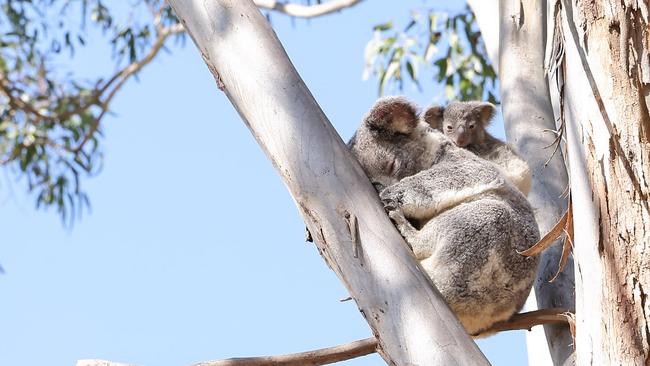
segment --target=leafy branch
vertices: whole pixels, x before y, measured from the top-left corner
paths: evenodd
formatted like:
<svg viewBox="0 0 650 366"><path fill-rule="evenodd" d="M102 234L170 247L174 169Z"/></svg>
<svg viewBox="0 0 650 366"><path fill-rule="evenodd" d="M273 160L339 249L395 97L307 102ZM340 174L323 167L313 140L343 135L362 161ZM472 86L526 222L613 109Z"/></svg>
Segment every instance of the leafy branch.
<svg viewBox="0 0 650 366"><path fill-rule="evenodd" d="M486 100L496 103L496 74L489 61L486 50L475 22L475 17L468 7L456 14L432 10L428 10L426 14L413 10L409 23L401 30L395 30L396 26L391 21L375 26L373 39L367 43L365 54L366 64L364 72L364 80L372 74L378 78L378 94L383 95L388 87L396 87L402 91L405 80L411 80L422 92L422 87L419 70L423 67L433 68L435 81L445 86L445 100Z"/></svg>
<svg viewBox="0 0 650 366"><path fill-rule="evenodd" d="M88 197L81 188L81 177L96 174L101 168L102 161L101 136L101 122L108 112L115 96L128 80L154 59L171 35L183 33L183 29L171 11L162 1L145 0L140 3L149 9L151 21L141 25L133 22L120 26L101 0L62 1L57 13L61 17L70 12L78 12L81 16L80 29L76 36L70 28L59 34L55 31L62 27L59 19L47 16L57 2L45 1L8 1L2 5L0 36L0 165L8 168L19 179L26 179L29 191L36 194L36 208L55 206L64 223L71 224L89 205ZM92 82L82 82L74 76L60 78L51 65L62 50L69 49L72 56L76 48L85 46L86 25L90 23L110 34L114 57L121 63L128 59L125 65L107 79L99 78Z"/></svg>

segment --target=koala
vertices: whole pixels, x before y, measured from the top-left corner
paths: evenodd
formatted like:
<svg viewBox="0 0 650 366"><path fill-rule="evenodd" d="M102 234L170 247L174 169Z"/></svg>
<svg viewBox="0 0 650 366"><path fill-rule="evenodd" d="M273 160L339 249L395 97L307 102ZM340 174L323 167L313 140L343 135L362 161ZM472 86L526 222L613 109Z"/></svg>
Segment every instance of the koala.
<svg viewBox="0 0 650 366"><path fill-rule="evenodd" d="M528 248L539 240L539 231L531 208L524 195L509 182L495 165L456 145L440 131L432 128L418 116L416 107L402 97L389 97L378 100L365 117L348 145L375 187L391 218L422 266L469 334L476 335L487 329L496 322L506 320L521 309L534 282L538 261L536 257L525 257L517 253Z"/></svg>
<svg viewBox="0 0 650 366"><path fill-rule="evenodd" d="M505 176L523 193L527 196L531 188L532 176L528 165L513 147L489 134L486 129L496 112L495 106L487 102L477 102L454 102L445 107L437 106L428 109L424 115L424 119L432 128L440 130L458 146L464 148L485 159L497 165Z"/></svg>

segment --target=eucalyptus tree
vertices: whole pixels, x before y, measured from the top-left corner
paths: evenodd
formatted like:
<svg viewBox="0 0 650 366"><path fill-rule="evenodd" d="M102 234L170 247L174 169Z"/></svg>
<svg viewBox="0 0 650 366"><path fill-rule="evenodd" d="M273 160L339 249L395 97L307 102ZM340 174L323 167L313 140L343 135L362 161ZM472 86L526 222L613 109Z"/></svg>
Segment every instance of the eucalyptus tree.
<svg viewBox="0 0 650 366"><path fill-rule="evenodd" d="M472 8L451 14L432 9L414 10L407 24L379 21L366 48L366 76L375 75L379 94L400 89L407 82L426 89L431 81L421 79L423 67L433 70L434 82L444 85L444 99L482 99L501 102L508 141L518 147L534 170L534 183L530 198L542 231L551 234L538 249L543 258L535 293L540 309L555 306L575 308L575 316L570 316L570 326L548 326L546 338L553 363L645 364L650 357L649 306L646 300L649 283L647 248L650 240L650 211L647 203L650 147L648 2L589 2L562 0L523 2L504 0L468 1ZM111 102L127 81L154 60L172 39L182 43L186 34L170 7L159 0L136 0L132 11L139 16L119 17L102 0L53 0L5 1L0 21L0 165L17 176L34 195L37 207L55 207L65 222L71 223L90 201L82 188L83 179L100 171L102 157L102 119L110 110ZM372 315L374 298L362 290L373 281L347 262L343 240L355 243L352 259L363 244L363 234L375 220L376 205L357 211L338 212L324 203L299 206L323 254L336 247L334 254L323 256L345 282L366 316ZM92 30L102 32L117 66L115 72L89 80L53 67L54 60L74 56ZM434 309L435 319L422 331L430 341L438 336L434 328L449 316L420 270L394 270L410 285L407 299L419 299L415 307ZM390 330L369 318L378 339L358 343L355 349L380 350L388 362L419 359L418 350L401 351L398 342L422 345L412 338L395 336L399 328L411 325L407 320ZM338 0L297 3L258 0L254 3L268 14L283 13L290 16L309 18L333 13L364 2L357 0ZM321 145L342 153L339 138L308 97L302 106L321 131ZM458 334L452 343L477 363L483 360L473 344ZM419 267L401 255L400 239L387 232L388 244L411 269ZM220 75L225 71L231 82L243 82L236 72L212 69L219 84L228 94L228 85ZM345 160L355 188L367 193L362 179L354 174L353 162ZM272 135L261 120L254 131L262 142ZM195 36L206 26L191 18L185 20ZM568 239L562 245L548 246L564 230ZM529 342L529 352L546 348L545 341ZM373 261L391 257L370 246ZM251 107L233 98L237 107L246 110ZM227 1L215 1L212 8L215 12ZM567 263L553 284L547 282ZM279 163L272 147L268 145L269 156ZM212 45L215 40L197 41L197 45ZM389 288L383 294L398 303ZM174 7L184 7L191 2L173 2ZM573 244L575 264L569 260ZM79 19L75 22L68 21L71 13Z"/></svg>

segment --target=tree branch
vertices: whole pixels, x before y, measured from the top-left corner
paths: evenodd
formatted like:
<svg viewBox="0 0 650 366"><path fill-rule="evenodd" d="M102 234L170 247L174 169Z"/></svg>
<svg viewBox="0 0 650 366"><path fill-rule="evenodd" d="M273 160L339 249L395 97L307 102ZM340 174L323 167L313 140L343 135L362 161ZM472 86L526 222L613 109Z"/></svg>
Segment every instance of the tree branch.
<svg viewBox="0 0 650 366"><path fill-rule="evenodd" d="M312 5L303 5L273 0L255 0L254 3L259 8L277 11L293 17L306 18L310 18L317 17L340 11L346 8L354 6L361 2L363 0L334 0L324 3Z"/></svg>
<svg viewBox="0 0 650 366"><path fill-rule="evenodd" d="M324 365L342 361L371 354L376 352L377 342L375 338L367 338L362 340L327 348L304 352L284 355L243 358L234 358L222 360L203 362L196 364L195 366L278 366L301 366Z"/></svg>
<svg viewBox="0 0 650 366"><path fill-rule="evenodd" d="M453 364L488 365L488 362L457 320L388 218L371 183L323 112L294 68L273 30L252 1L216 0L167 0L190 35L215 79L280 175L301 213L323 258L345 286L379 341L378 352L388 364L448 365ZM357 219L356 232L352 233L349 219L354 215Z"/></svg>
<svg viewBox="0 0 650 366"><path fill-rule="evenodd" d="M169 27L159 28L156 39L148 53L142 59L133 62L119 71L112 77L98 90L98 96L100 96L108 90L115 83L116 83L110 91L108 95L100 104L101 112L88 132L80 143L70 151L75 152L79 152L97 131L102 119L108 111L110 103L116 94L131 76L135 74L152 61L162 48L166 39L171 35L185 31L181 24L176 24Z"/></svg>
<svg viewBox="0 0 650 366"><path fill-rule="evenodd" d="M551 308L515 314L509 320L495 323L488 329L474 336L485 336L497 332L515 330L531 330L532 326L547 324L568 324L571 314L568 309L560 308Z"/></svg>
<svg viewBox="0 0 650 366"><path fill-rule="evenodd" d="M201 362L193 366L313 366L330 364L368 355L377 352L377 341L374 337L364 339L332 347L297 353L282 355L238 358ZM563 324L570 323L572 315L567 309L559 308L552 308L516 314L509 320L496 323L490 328L482 332L476 336L486 336L497 332L515 330L530 330L533 326L545 324ZM130 366L124 364L101 360L79 360L76 366Z"/></svg>
<svg viewBox="0 0 650 366"><path fill-rule="evenodd" d="M527 162L533 175L532 186L528 199L534 210L540 233L544 235L553 228L567 208L566 188L569 182L563 154L554 154L547 147L552 146L556 138L555 134L548 131L557 129L546 75L544 71L547 21L552 16L546 11L550 2L527 2L499 0L499 77L504 125L508 142L514 145ZM561 260L561 246L551 246L541 254L535 287L535 300L539 309L558 307L575 309L575 280L573 263L569 262L565 271L552 284L547 281L556 275L556 266ZM572 357L572 338L569 327L564 325L550 324L544 326L547 346L537 343L529 349L538 355L529 358L530 363L537 365L546 364L541 360L547 351L554 365L561 365ZM542 341L533 335L529 339L529 343ZM530 300L527 305L529 310L534 304Z"/></svg>
<svg viewBox="0 0 650 366"><path fill-rule="evenodd" d="M11 83L7 78L7 77L4 73L0 73L0 92L6 96L9 104L17 109L19 109L34 115L38 120L49 120L50 118L42 114L38 111L28 102L24 102L20 97L16 97L13 95L13 91L10 85Z"/></svg>

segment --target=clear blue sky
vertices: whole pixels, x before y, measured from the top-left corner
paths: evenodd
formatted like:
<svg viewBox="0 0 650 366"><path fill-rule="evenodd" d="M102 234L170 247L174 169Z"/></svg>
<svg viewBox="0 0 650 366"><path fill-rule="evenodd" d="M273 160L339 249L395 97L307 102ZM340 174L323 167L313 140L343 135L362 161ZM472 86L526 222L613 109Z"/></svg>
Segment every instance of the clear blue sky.
<svg viewBox="0 0 650 366"><path fill-rule="evenodd" d="M204 360L241 356L289 353L336 345L370 336L371 332L353 302L338 302L348 294L312 244L304 243L304 226L284 185L224 95L218 89L190 39L185 47L170 46L171 53L162 54L118 95L112 108L115 113L104 121L105 168L98 176L84 181L94 209L70 230L65 230L55 212L34 211L33 198L24 194L25 185L3 172L0 181L0 262L7 273L0 276L0 365L73 365L77 359L100 358L143 365L187 365ZM305 22L273 14L273 25L300 74L343 139L348 139L377 95L377 80L361 81L364 46L371 37L373 25L392 19L404 24L410 8L447 2L372 0L338 14ZM519 365L527 363L523 332L508 332L478 342L494 365ZM99 40L67 66L89 76L114 70L106 42ZM431 79L423 79L424 92L408 87L403 92L423 105L430 104L435 94ZM341 364L359 366L384 364L376 354Z"/></svg>

